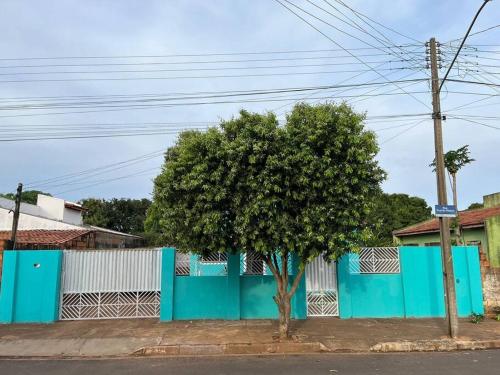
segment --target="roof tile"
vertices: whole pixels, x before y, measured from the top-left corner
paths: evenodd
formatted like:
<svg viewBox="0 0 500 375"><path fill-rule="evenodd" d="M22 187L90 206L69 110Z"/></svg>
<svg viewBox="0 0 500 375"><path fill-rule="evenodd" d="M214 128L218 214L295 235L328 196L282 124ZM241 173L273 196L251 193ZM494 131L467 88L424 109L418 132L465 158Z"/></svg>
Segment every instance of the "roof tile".
<svg viewBox="0 0 500 375"><path fill-rule="evenodd" d="M90 232L93 232L90 230L17 230L17 238L16 242L20 244L39 244L48 245L63 244L74 239ZM0 240L8 240L11 236L11 231L0 231Z"/></svg>
<svg viewBox="0 0 500 375"><path fill-rule="evenodd" d="M488 218L500 215L500 206L496 207L472 210L460 211L459 216L460 223L463 228L484 226L484 221ZM439 231L439 219L434 218L423 222L394 231L393 234L397 236L414 235L412 234L429 233Z"/></svg>

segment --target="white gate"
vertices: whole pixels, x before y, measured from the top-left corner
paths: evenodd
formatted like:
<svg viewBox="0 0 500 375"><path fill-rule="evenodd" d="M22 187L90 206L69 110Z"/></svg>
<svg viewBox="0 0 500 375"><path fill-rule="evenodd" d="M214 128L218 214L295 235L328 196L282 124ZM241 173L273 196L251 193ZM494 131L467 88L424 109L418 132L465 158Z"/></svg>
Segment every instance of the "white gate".
<svg viewBox="0 0 500 375"><path fill-rule="evenodd" d="M69 320L159 317L160 304L161 266L161 249L115 249L111 250L64 250L61 292L60 320Z"/></svg>
<svg viewBox="0 0 500 375"><path fill-rule="evenodd" d="M336 270L336 266L335 262L327 263L320 256L306 266L306 282L307 304L307 315L312 317L338 316L338 303Z"/></svg>

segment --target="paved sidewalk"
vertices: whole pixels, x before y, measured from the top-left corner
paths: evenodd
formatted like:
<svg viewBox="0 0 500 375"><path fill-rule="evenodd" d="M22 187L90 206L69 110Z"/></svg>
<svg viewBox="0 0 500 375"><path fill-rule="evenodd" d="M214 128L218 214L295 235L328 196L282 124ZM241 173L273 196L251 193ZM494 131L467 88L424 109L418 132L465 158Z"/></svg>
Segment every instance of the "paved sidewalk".
<svg viewBox="0 0 500 375"><path fill-rule="evenodd" d="M416 346L409 346L409 343L424 343L429 349L448 350L457 349L457 347L441 346L436 343L451 343L447 340L445 322L441 319L366 319L342 320L335 318L318 318L293 322L293 342L282 344L273 339L277 327L275 321L267 320L235 321L181 321L162 323L151 319L78 321L59 322L51 325L0 325L0 356L27 356L31 357L44 356L122 356L134 354L152 355L237 354L251 353L288 352L300 353L326 351L366 352L383 343L391 343L379 350L397 351L399 343L406 343L402 350L426 350ZM500 348L500 321L486 320L480 324L473 324L463 319L460 325L460 342L496 342ZM467 348L459 345L458 348Z"/></svg>

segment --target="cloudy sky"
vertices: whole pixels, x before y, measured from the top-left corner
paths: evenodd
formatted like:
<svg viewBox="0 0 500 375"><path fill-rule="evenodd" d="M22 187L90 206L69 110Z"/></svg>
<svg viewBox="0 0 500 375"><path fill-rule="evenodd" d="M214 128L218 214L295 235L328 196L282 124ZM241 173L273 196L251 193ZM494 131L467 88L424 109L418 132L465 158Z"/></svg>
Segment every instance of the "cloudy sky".
<svg viewBox="0 0 500 375"><path fill-rule="evenodd" d="M153 179L162 164L161 152L175 142L175 133L179 128L200 127L235 115L243 108L254 111L275 111L281 121L296 101L346 100L357 110L367 113L367 126L377 132L381 148L378 158L388 175L384 190L422 196L432 205L436 204L435 178L428 164L433 160L433 131L429 113L430 99L424 42L434 35L442 43L443 75L458 42L448 43L463 35L482 0L397 0L343 1L363 14L355 13L335 0L290 0L286 5L314 26L316 30L274 0L72 1L3 0L0 5L0 154L3 159L0 192L14 191L18 182L70 200L92 197L150 197ZM443 92L442 110L449 118L444 124L444 143L447 150L469 144L475 162L459 174L460 208L482 199L483 195L500 191L500 136L498 116L500 84L500 27L472 36L457 69L451 72L452 79L485 82L490 86L449 82ZM224 92L313 87L334 85L333 89L246 97L206 98ZM474 27L475 32L497 25L500 13L500 3L490 2ZM334 87L340 85L364 85L368 83L376 86ZM185 99L195 93L203 98ZM388 81L399 81L392 84L377 85Z"/></svg>

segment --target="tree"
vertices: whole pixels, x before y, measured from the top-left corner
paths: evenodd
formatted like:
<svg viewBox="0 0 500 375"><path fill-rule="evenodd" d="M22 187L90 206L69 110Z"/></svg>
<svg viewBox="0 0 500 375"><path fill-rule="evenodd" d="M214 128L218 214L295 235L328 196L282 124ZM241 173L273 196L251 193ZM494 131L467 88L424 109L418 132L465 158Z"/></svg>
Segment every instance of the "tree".
<svg viewBox="0 0 500 375"><path fill-rule="evenodd" d="M369 246L389 246L393 245L393 239L392 232L410 225L430 219L432 216L432 209L423 198L412 196L405 194L387 194L382 192L374 197L374 207L368 218L368 223L374 234L372 238L364 245Z"/></svg>
<svg viewBox="0 0 500 375"><path fill-rule="evenodd" d="M452 181L451 181L453 196L453 202L454 206L458 209L457 187L457 174L462 168L468 164L472 163L475 159L470 158L469 145L464 145L466 146L461 147L456 150L451 150L445 153L444 158L444 163L447 170ZM457 218L455 224L455 233L457 244L461 244L462 243L460 231L460 225ZM431 165L435 170L436 164L435 159Z"/></svg>
<svg viewBox="0 0 500 375"><path fill-rule="evenodd" d="M83 220L85 224L103 227L109 229L140 235L144 234L144 222L146 217L146 213L152 201L146 199L120 199L114 198L110 200L90 198L81 201L82 206L86 209L83 213Z"/></svg>
<svg viewBox="0 0 500 375"><path fill-rule="evenodd" d="M51 194L36 190L26 190L21 193L21 202L36 205L37 201L37 197L39 193L44 195L51 196ZM11 200L15 200L16 198L16 194L14 193L3 193L5 194L0 194L1 197Z"/></svg>
<svg viewBox="0 0 500 375"><path fill-rule="evenodd" d="M484 204L483 203L479 203L475 202L475 203L470 204L468 208L466 209L468 210L479 209L484 208Z"/></svg>
<svg viewBox="0 0 500 375"><path fill-rule="evenodd" d="M346 105L325 104L314 106L301 104L294 107L285 126L280 127L273 113L262 115L242 111L239 116L205 132L188 131L181 134L176 145L167 150L162 171L155 181L153 208L148 212L147 226L161 231L162 240L175 246L181 252L193 252L204 255L210 253L257 252L265 262L276 280L277 290L274 299L278 307L280 336L283 340L289 336L291 306L290 301L298 286L307 263L320 256L329 261L335 260L347 252L356 251L370 234L364 227L370 208L370 198L377 191L385 175L374 159L378 149L374 133L364 130L363 118ZM293 253L299 261L299 269L295 277L290 276L288 261Z"/></svg>

